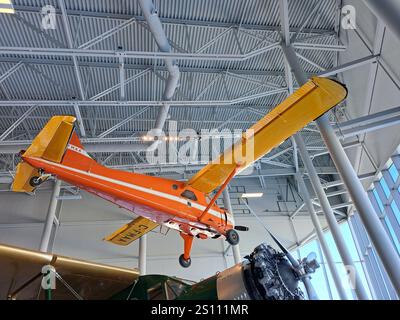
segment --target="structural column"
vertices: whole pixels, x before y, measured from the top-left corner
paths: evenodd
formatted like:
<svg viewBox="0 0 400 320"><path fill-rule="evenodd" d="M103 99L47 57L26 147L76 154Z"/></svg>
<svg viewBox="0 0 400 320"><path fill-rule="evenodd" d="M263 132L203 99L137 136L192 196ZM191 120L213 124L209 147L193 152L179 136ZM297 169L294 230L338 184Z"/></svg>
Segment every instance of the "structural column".
<svg viewBox="0 0 400 320"><path fill-rule="evenodd" d="M300 135L296 134L294 138L305 166L308 172L311 183L319 201L326 218L341 257L345 266L355 271L356 269L352 258L350 252L347 247L345 241L327 197L324 191L315 168L305 145L304 141ZM284 45L282 47L287 61L296 78L297 82L301 85L305 84L307 81L305 74L300 65L293 47ZM358 272L354 272L355 278L355 287L354 289L357 296L360 300L368 300L369 298L367 293L362 283L361 278Z"/></svg>
<svg viewBox="0 0 400 320"><path fill-rule="evenodd" d="M378 217L360 181L338 139L330 125L328 116L326 115L319 119L317 123L320 130L321 134L324 139L333 160L343 181L346 186L369 236L381 259L384 266L398 294L400 295L400 259Z"/></svg>
<svg viewBox="0 0 400 320"><path fill-rule="evenodd" d="M400 259L382 225L370 202L366 193L339 140L331 126L327 113L316 120L316 122L330 154L349 193L375 247L396 290L400 295ZM314 181L313 186L325 213L328 213L327 217L328 221L332 220L330 213L331 209L316 172L308 155L304 154L304 158L305 164L310 175L310 179ZM283 51L300 86L307 82L306 76L300 65L294 49L290 46L282 45ZM347 259L351 257L344 242L338 237L336 241L344 263L347 264ZM356 290L360 299L369 299L361 283L357 278ZM334 238L336 233L332 228L331 229ZM336 220L331 224L337 226ZM337 233L341 235L340 230ZM311 163L308 167L307 163Z"/></svg>
<svg viewBox="0 0 400 320"><path fill-rule="evenodd" d="M61 180L56 179L54 182L53 192L52 193L48 210L44 228L41 239L40 246L39 250L43 252L47 252L51 234L54 221L58 201L57 198L59 196L61 184Z"/></svg>
<svg viewBox="0 0 400 320"><path fill-rule="evenodd" d="M145 275L146 273L147 252L147 234L144 234L139 240L139 269L140 275Z"/></svg>
<svg viewBox="0 0 400 320"><path fill-rule="evenodd" d="M329 248L327 244L319 221L312 202L311 197L305 184L303 178L300 173L296 173L296 179L299 185L299 188L310 214L312 222L318 238L321 247L332 275L334 282L341 300L347 300L347 296L344 289L337 269L333 258Z"/></svg>
<svg viewBox="0 0 400 320"><path fill-rule="evenodd" d="M233 215L233 212L230 199L228 188L225 188L223 192L223 198L224 206L227 211ZM232 249L234 261L235 265L236 264L240 263L242 260L240 252L240 249L238 243L237 245L232 245Z"/></svg>

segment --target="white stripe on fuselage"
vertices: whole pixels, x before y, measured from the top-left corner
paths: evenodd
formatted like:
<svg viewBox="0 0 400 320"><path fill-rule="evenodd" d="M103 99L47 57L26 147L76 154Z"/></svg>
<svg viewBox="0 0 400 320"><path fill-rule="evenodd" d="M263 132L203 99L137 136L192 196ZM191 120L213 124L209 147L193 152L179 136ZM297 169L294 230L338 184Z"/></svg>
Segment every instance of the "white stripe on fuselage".
<svg viewBox="0 0 400 320"><path fill-rule="evenodd" d="M68 144L67 149L71 150L72 151L80 154L91 159L92 159L88 153L84 150L83 149L78 147L74 145Z"/></svg>
<svg viewBox="0 0 400 320"><path fill-rule="evenodd" d="M151 194L187 205L188 200L175 196L171 194L162 192L148 188L132 184L122 181L114 179L104 176L84 171L57 163L48 161L41 158L31 157L34 159L51 165L69 170L78 173L95 178L113 183L130 188L131 189ZM224 219L223 214L213 209L209 209L208 213L218 218ZM195 202L190 202L192 207L197 209L203 212L206 208L206 207ZM228 222L234 225L232 217L227 213L227 218Z"/></svg>

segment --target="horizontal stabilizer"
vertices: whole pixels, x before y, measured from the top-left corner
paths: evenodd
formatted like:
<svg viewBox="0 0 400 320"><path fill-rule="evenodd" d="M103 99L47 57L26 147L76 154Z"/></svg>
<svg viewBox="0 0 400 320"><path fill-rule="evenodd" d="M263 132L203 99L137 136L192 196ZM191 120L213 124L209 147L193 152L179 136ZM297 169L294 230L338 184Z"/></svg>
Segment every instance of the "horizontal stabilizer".
<svg viewBox="0 0 400 320"><path fill-rule="evenodd" d="M17 192L26 192L30 193L34 191L35 187L31 185L30 181L31 181L32 178L40 176L38 170L27 163L22 161L17 165L15 177L12 186L12 191Z"/></svg>
<svg viewBox="0 0 400 320"><path fill-rule="evenodd" d="M149 232L158 226L158 224L150 220L143 217L139 217L120 228L112 234L103 239L110 242L111 242L117 245L125 246L128 245L139 238L145 234Z"/></svg>

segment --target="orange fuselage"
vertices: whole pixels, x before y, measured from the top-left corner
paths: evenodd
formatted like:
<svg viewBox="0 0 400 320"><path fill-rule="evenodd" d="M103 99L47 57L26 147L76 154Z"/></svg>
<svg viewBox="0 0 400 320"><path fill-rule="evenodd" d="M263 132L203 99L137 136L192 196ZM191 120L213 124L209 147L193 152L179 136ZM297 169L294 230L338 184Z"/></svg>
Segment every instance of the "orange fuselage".
<svg viewBox="0 0 400 320"><path fill-rule="evenodd" d="M72 167L61 163L57 163L34 157L23 157L24 160L34 167L39 168L46 172L54 175L58 178L109 201L136 214L149 219L161 225L201 238L218 237L234 227L234 222L231 214L215 204L205 213L204 212L210 200L205 194L188 186L183 182L107 168L93 161L88 171L78 167Z"/></svg>

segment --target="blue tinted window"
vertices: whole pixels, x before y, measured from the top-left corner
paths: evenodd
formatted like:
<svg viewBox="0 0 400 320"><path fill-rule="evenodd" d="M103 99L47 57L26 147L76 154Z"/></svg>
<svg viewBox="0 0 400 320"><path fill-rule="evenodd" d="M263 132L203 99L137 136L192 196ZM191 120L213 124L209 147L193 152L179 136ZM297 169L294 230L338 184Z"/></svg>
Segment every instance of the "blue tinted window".
<svg viewBox="0 0 400 320"><path fill-rule="evenodd" d="M389 198L390 194L390 190L388 186L384 180L385 179L381 179L380 182L381 185L383 190L386 197Z"/></svg>
<svg viewBox="0 0 400 320"><path fill-rule="evenodd" d="M388 218L386 216L385 218L385 222L389 230L389 232L392 238L394 244L398 252L400 253L400 244L395 232Z"/></svg>
<svg viewBox="0 0 400 320"><path fill-rule="evenodd" d="M376 189L373 189L373 194L379 207L382 213L384 211L384 207L381 200L378 195Z"/></svg>
<svg viewBox="0 0 400 320"><path fill-rule="evenodd" d="M400 226L400 212L395 202L393 201L392 200L391 207L397 220Z"/></svg>
<svg viewBox="0 0 400 320"><path fill-rule="evenodd" d="M348 223L344 223L340 225L341 231L345 240L347 247L349 250L353 260L355 261L359 261L360 260L354 240Z"/></svg>
<svg viewBox="0 0 400 320"><path fill-rule="evenodd" d="M320 268L316 270L316 273L310 275L312 283L320 299L330 299L330 292L333 299L339 299L339 297L329 268L326 264L325 256ZM342 233L349 248L356 265L357 270L360 274L363 284L370 296L369 289L364 272L360 262L360 258L348 223L347 222L340 225ZM329 249L336 263L336 266L341 278L345 279L346 275L346 271L342 264L340 256L332 236L331 232L326 232L324 235ZM319 240L313 240L298 249L293 251L292 253L296 258L299 251L302 258L306 257L310 252L316 252L318 261L322 262L317 242ZM350 287L346 286L344 281L346 294L350 300L353 296ZM303 291L306 292L302 283L298 284ZM324 268L326 272L327 280L325 276Z"/></svg>
<svg viewBox="0 0 400 320"><path fill-rule="evenodd" d="M396 182L399 176L399 174L395 166L392 164L389 169L390 170L388 170L394 182Z"/></svg>

